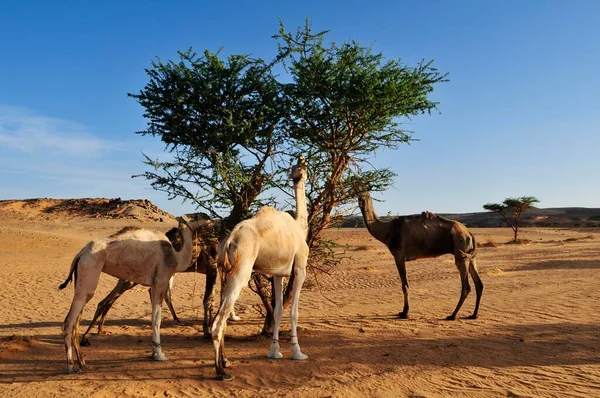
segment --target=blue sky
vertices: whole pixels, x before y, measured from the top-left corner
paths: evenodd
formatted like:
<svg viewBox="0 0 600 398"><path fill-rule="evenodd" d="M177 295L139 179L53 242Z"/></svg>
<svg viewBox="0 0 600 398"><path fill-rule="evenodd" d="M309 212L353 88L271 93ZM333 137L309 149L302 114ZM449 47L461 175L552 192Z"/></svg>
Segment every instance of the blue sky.
<svg viewBox="0 0 600 398"><path fill-rule="evenodd" d="M436 212L481 212L483 203L500 202L507 196L533 195L541 199L540 207L600 207L599 161L600 91L600 37L597 19L600 14L599 1L316 1L297 2L267 1L194 2L190 1L119 1L87 2L3 1L0 23L0 199L44 197L99 197L146 198L175 215L194 209L153 190L145 180L130 177L144 171L141 152L158 157L164 148L158 139L133 134L145 127L141 106L125 94L138 91L148 82L144 70L157 55L164 60L176 58L176 51L192 46L196 50L224 48L225 53L248 53L269 59L277 49L271 36L277 32L279 17L291 31L310 17L314 30L330 29L327 41L357 40L390 58L400 58L412 66L422 59L434 59L439 70L450 73L450 82L439 85L431 97L440 103L438 113L405 121L419 141L398 150L375 153L372 161L375 166L390 166L398 175L393 189L374 197L386 200L375 205L378 213L411 214L427 209Z"/></svg>

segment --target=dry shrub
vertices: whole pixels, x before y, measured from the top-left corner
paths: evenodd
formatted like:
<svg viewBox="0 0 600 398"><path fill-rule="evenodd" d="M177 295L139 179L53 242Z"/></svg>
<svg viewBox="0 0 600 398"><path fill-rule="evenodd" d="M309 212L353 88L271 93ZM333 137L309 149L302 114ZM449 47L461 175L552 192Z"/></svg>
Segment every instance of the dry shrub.
<svg viewBox="0 0 600 398"><path fill-rule="evenodd" d="M497 248L498 246L498 245L494 240L490 239L489 239L484 243L477 243L477 247L488 247Z"/></svg>
<svg viewBox="0 0 600 398"><path fill-rule="evenodd" d="M514 244L527 245L532 243L533 242L529 239L524 238L520 238L515 241L506 242L509 244Z"/></svg>
<svg viewBox="0 0 600 398"><path fill-rule="evenodd" d="M358 246L353 250L358 251L373 251L378 250L375 248L370 246L364 245L360 245L362 246Z"/></svg>
<svg viewBox="0 0 600 398"><path fill-rule="evenodd" d="M581 240L586 239L594 239L593 235L588 235L584 237L576 237L564 239L563 242L572 242Z"/></svg>

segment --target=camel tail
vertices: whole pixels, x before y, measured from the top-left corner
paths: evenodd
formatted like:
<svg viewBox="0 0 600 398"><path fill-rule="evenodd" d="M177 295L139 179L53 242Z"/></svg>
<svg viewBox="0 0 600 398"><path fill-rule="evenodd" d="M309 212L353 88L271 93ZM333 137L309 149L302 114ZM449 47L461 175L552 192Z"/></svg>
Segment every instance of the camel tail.
<svg viewBox="0 0 600 398"><path fill-rule="evenodd" d="M219 253L217 262L219 270L221 270L225 275L228 274L233 273L237 270L240 258L235 247L237 245L229 239L225 240L219 248ZM233 256L230 255L230 252L233 248Z"/></svg>
<svg viewBox="0 0 600 398"><path fill-rule="evenodd" d="M78 263L82 254L82 249L76 256L73 260L71 266L69 274L67 278L58 288L59 290L63 290L73 279L73 275L74 276L76 281L77 275L77 271Z"/></svg>
<svg viewBox="0 0 600 398"><path fill-rule="evenodd" d="M468 252L468 253L470 256L471 257L475 257L476 247L477 247L476 244L475 236L471 233L470 233L472 241L472 247Z"/></svg>
<svg viewBox="0 0 600 398"><path fill-rule="evenodd" d="M460 252L460 256L465 260L469 260L474 258L476 254L476 241L474 235L469 232L471 239L472 247L470 248L466 251L459 250Z"/></svg>

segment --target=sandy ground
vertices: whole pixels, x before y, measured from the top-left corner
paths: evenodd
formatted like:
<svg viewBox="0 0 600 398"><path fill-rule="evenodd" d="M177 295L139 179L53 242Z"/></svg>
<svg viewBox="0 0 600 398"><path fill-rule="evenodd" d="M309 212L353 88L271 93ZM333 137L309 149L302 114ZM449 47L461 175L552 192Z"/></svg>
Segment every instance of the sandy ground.
<svg viewBox="0 0 600 398"><path fill-rule="evenodd" d="M600 397L600 236L598 232L549 229L524 229L521 236L533 242L526 245L506 245L511 236L508 229L472 229L479 242L496 241L500 246L478 248L480 272L485 286L479 320L463 319L474 309L474 290L455 321L442 320L455 308L461 285L451 255L408 263L408 274L411 285L411 312L408 321L395 318L403 302L399 279L390 253L363 228L327 231L350 256L332 274L309 278L301 296L299 337L303 350L310 358L305 361L292 361L289 346L282 344L283 360L266 359L269 341L257 336L263 322L257 310L258 298L246 288L236 307L243 320L228 327L225 350L232 363L233 382L215 382L212 343L200 337L203 275L177 275L172 300L185 325L175 325L165 307L163 315L162 343L170 361L158 363L150 360L150 305L147 290L139 287L125 294L116 304L106 325L107 334L91 336L92 346L82 348L89 367L84 374L68 375L60 329L72 298L72 286L60 292L56 288L66 277L72 258L88 240L113 233L124 225L143 225L139 222L50 215L32 210L0 211L0 356L0 397L91 397L284 396L351 397L375 396L414 397ZM97 304L117 281L103 274L95 296L85 309L82 325L87 325ZM165 231L171 224L151 221L144 226ZM290 334L287 311L283 323L284 338Z"/></svg>

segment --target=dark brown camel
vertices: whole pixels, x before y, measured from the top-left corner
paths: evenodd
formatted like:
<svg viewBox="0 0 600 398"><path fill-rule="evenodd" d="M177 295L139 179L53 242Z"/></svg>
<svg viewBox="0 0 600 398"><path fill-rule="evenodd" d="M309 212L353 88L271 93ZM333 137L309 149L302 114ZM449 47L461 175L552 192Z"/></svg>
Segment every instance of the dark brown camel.
<svg viewBox="0 0 600 398"><path fill-rule="evenodd" d="M213 310L214 288L217 278L216 255L218 240L213 237L215 225L213 221L207 221L197 232L194 237L194 254L192 265L182 272L197 272L206 275L205 291L203 301L204 316L203 323L203 333L205 337L210 337L210 326L213 316ZM113 289L98 305L92 321L81 338L81 345L86 346L90 346L89 336L90 332L98 318L99 318L97 334L102 333L103 328L107 314L119 297L124 293L138 284L124 279L119 279L116 286ZM182 243L177 228L173 228L165 234L176 250L180 248ZM179 323L180 321L175 312L171 299L171 289L169 288L165 297L165 301L175 322ZM233 312L229 319L232 320L240 320Z"/></svg>
<svg viewBox="0 0 600 398"><path fill-rule="evenodd" d="M366 225L371 235L386 245L394 257L401 280L404 298L404 304L403 311L398 314L398 318L407 319L409 309L409 286L407 278L405 262L422 258L428 258L437 257L444 254L454 254L455 262L460 274L462 288L460 298L454 312L445 319L454 320L463 303L471 289L468 278L469 273L474 281L477 296L474 312L467 318L476 320L483 289L483 284L478 274L475 256L476 247L475 238L462 223L441 217L429 212L424 212L420 215L400 216L386 222L381 221L375 213L372 200L369 192L363 192L358 199L360 208Z"/></svg>

